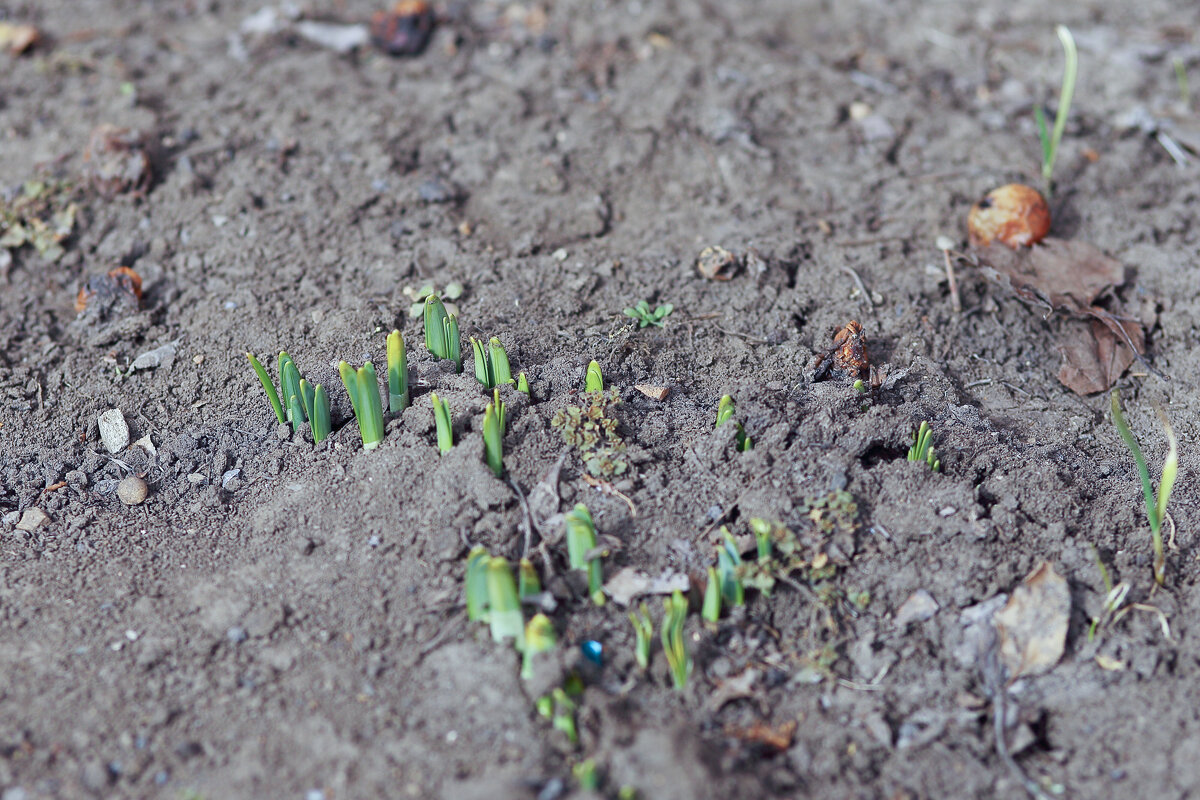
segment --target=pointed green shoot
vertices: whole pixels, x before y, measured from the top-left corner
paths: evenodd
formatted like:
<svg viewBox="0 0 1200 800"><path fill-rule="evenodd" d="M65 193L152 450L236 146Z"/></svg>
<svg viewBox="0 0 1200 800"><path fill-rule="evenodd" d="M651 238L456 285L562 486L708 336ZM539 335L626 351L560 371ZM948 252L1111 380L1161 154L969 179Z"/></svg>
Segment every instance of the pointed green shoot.
<svg viewBox="0 0 1200 800"><path fill-rule="evenodd" d="M562 688L556 688L552 690L553 706L553 712L552 725L554 729L562 731L573 745L578 743L578 734L574 715L576 707L575 703Z"/></svg>
<svg viewBox="0 0 1200 800"><path fill-rule="evenodd" d="M735 405L731 395L723 395L719 401L715 428L719 427L734 416L735 412Z"/></svg>
<svg viewBox="0 0 1200 800"><path fill-rule="evenodd" d="M252 353L246 352L247 357L266 393L271 406L280 424L286 423L288 421L277 392L273 384L262 365Z"/></svg>
<svg viewBox="0 0 1200 800"><path fill-rule="evenodd" d="M757 555L760 562L768 561L772 555L772 546L771 535L773 527L770 522L760 518L752 518L750 521L750 527L755 536L757 549Z"/></svg>
<svg viewBox="0 0 1200 800"><path fill-rule="evenodd" d="M523 600L539 595L542 590L539 577L533 564L529 559L524 557L519 560L518 573L518 589L519 597Z"/></svg>
<svg viewBox="0 0 1200 800"><path fill-rule="evenodd" d="M425 299L423 320L426 346L429 352L438 358L445 359L449 358L445 321L448 316L444 305L436 294L431 294Z"/></svg>
<svg viewBox="0 0 1200 800"><path fill-rule="evenodd" d="M441 400L436 393L431 393L431 398L437 433L438 448L441 453L446 453L454 446L452 424L452 418L450 408L447 403Z"/></svg>
<svg viewBox="0 0 1200 800"><path fill-rule="evenodd" d="M1160 407L1156 409L1168 441L1168 451L1161 474L1156 503L1157 515L1161 525L1167 514L1167 504L1178 473L1178 451L1176 438L1169 421Z"/></svg>
<svg viewBox="0 0 1200 800"><path fill-rule="evenodd" d="M528 396L531 396L529 383L524 372L519 372L517 379L517 391L524 393Z"/></svg>
<svg viewBox="0 0 1200 800"><path fill-rule="evenodd" d="M601 369L597 361L593 360L588 366L585 381L585 392L599 392L604 390L604 383Z"/></svg>
<svg viewBox="0 0 1200 800"><path fill-rule="evenodd" d="M524 649L525 642L525 628L515 581L508 561L502 557L492 557L488 562L486 575L489 610L488 615L493 639L498 642L511 637L518 652Z"/></svg>
<svg viewBox="0 0 1200 800"><path fill-rule="evenodd" d="M467 612L469 621L488 621L489 600L488 595L487 570L490 554L484 546L476 545L469 553L467 558L465 587L466 593Z"/></svg>
<svg viewBox="0 0 1200 800"><path fill-rule="evenodd" d="M526 623L521 675L522 679L528 680L534 676L534 657L554 650L556 643L556 634L552 623L545 614L538 613Z"/></svg>
<svg viewBox="0 0 1200 800"><path fill-rule="evenodd" d="M717 569L721 591L725 604L731 606L741 606L745 604L744 591L744 585L738 574L742 561L736 542L726 527L722 527L723 541L718 548L718 560Z"/></svg>
<svg viewBox="0 0 1200 800"><path fill-rule="evenodd" d="M492 337L489 342L490 362L495 385L508 384L513 383L510 363L503 345L498 338Z"/></svg>
<svg viewBox="0 0 1200 800"><path fill-rule="evenodd" d="M632 610L628 613L628 617L634 629L635 635L635 661L641 671L648 669L650 658L650 650L653 632L653 627L646 604L642 602L637 613Z"/></svg>
<svg viewBox="0 0 1200 800"><path fill-rule="evenodd" d="M301 379L300 386L305 414L310 421L314 444L318 443L327 438L331 430L330 411L330 401L326 391L320 384L313 388L305 379Z"/></svg>
<svg viewBox="0 0 1200 800"><path fill-rule="evenodd" d="M292 423L294 431L299 429L300 424L305 420L300 383L300 374L291 357L285 352L281 352L279 358L279 368L282 396L288 420Z"/></svg>
<svg viewBox="0 0 1200 800"><path fill-rule="evenodd" d="M443 320L444 326L444 337L446 342L447 354L447 358L455 363L456 373L461 373L463 368L461 350L461 340L456 316L452 314Z"/></svg>
<svg viewBox="0 0 1200 800"><path fill-rule="evenodd" d="M708 577L702 610L702 618L707 622L714 624L718 622L721 610L721 589L720 580L714 567L708 566Z"/></svg>
<svg viewBox="0 0 1200 800"><path fill-rule="evenodd" d="M375 449L382 440L384 435L382 405L377 376L372 362L368 361L357 371L358 394L364 412L359 416L359 424L365 450Z"/></svg>
<svg viewBox="0 0 1200 800"><path fill-rule="evenodd" d="M407 408L410 402L410 396L406 349L402 335L397 329L388 335L386 342L388 373L389 399L389 412L395 415Z"/></svg>
<svg viewBox="0 0 1200 800"><path fill-rule="evenodd" d="M1165 580L1165 555L1162 542L1161 527L1170 493L1177 476L1178 466L1177 444L1172 430L1164 415L1160 416L1167 435L1169 447L1161 478L1158 496L1155 497L1147 465L1141 450L1128 425L1121 410L1118 390L1114 388L1110 396L1112 413L1115 425L1134 458L1142 485L1148 520L1151 530L1154 558L1153 570L1156 582L1162 585Z"/></svg>
<svg viewBox="0 0 1200 800"><path fill-rule="evenodd" d="M1049 193L1058 149L1064 132L1075 87L1078 70L1078 56L1075 42L1069 29L1063 25L1057 25L1056 33L1063 47L1065 59L1063 76L1055 121L1048 149L1043 142L1044 158L1042 173ZM1040 124L1040 128L1044 133L1045 123L1044 118Z"/></svg>
<svg viewBox="0 0 1200 800"><path fill-rule="evenodd" d="M932 445L932 430L928 422L922 421L916 431L911 434L913 443L907 454L907 461L918 462L924 461L932 471L936 472L940 470L940 462Z"/></svg>
<svg viewBox="0 0 1200 800"><path fill-rule="evenodd" d="M591 792L598 790L599 786L599 773L595 761L589 758L572 766L572 774L582 791Z"/></svg>
<svg viewBox="0 0 1200 800"><path fill-rule="evenodd" d="M569 563L572 569L586 569L588 578L588 591L594 603L601 606L606 600L602 589L603 581L601 560L599 556L588 557L597 547L597 537L592 517L585 504L577 504L574 509L564 516Z"/></svg>
<svg viewBox="0 0 1200 800"><path fill-rule="evenodd" d="M678 690L685 689L692 666L683 635L683 628L688 608L687 600L678 589L670 597L664 598L664 608L665 612L661 636L664 653L668 661L674 686Z"/></svg>
<svg viewBox="0 0 1200 800"><path fill-rule="evenodd" d="M483 343L471 336L470 341L474 357L475 376L479 382L489 389L495 386L494 379L491 374L488 354L484 347Z"/></svg>
<svg viewBox="0 0 1200 800"><path fill-rule="evenodd" d="M504 469L503 462L503 407L498 412L490 401L485 407L485 411L482 432L485 450L485 460L497 478L502 477Z"/></svg>

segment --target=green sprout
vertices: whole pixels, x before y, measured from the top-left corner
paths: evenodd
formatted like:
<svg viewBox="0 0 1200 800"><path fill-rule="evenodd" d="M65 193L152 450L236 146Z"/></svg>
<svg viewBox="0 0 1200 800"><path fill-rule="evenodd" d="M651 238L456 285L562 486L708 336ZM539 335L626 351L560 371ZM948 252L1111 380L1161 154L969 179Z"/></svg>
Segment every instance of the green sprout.
<svg viewBox="0 0 1200 800"><path fill-rule="evenodd" d="M573 745L578 743L578 734L575 719L576 704L562 688L554 688L551 694L552 724L554 729L562 731Z"/></svg>
<svg viewBox="0 0 1200 800"><path fill-rule="evenodd" d="M473 337L470 340L474 354L475 374L478 380L488 389L492 389L499 385L513 383L510 365L505 349L499 339L494 337L486 345Z"/></svg>
<svg viewBox="0 0 1200 800"><path fill-rule="evenodd" d="M314 444L318 443L327 438L331 430L330 401L327 391L319 384L314 388L305 379L301 379L299 385L305 414L310 421Z"/></svg>
<svg viewBox="0 0 1200 800"><path fill-rule="evenodd" d="M511 637L518 651L523 651L525 644L525 627L516 586L508 561L502 557L493 557L488 560L486 571L486 579L488 594L488 618L493 639L498 642Z"/></svg>
<svg viewBox="0 0 1200 800"><path fill-rule="evenodd" d="M589 595L596 605L604 605L605 597L602 588L602 569L600 557L597 553L597 536L592 517L586 505L580 503L564 516L569 565L573 569L585 569L587 574Z"/></svg>
<svg viewBox="0 0 1200 800"><path fill-rule="evenodd" d="M720 398L718 406L716 424L717 429L726 422L732 420L736 411L735 403L730 395L725 395ZM747 436L741 423L734 420L737 432L736 438L738 451L743 452L753 449L753 441Z"/></svg>
<svg viewBox="0 0 1200 800"><path fill-rule="evenodd" d="M860 393L867 393L867 386L861 378L855 380L852 386L854 390Z"/></svg>
<svg viewBox="0 0 1200 800"><path fill-rule="evenodd" d="M1165 579L1165 558L1161 530L1161 525L1167 514L1167 505L1178 471L1178 456L1176 439L1171 426L1164 413L1158 408L1158 414L1168 442L1168 450L1162 469L1157 496L1154 492L1146 462L1141 450L1128 425L1121 410L1118 390L1114 388L1111 394L1111 405L1114 422L1121 436L1133 455L1142 485L1148 520L1151 530L1154 553L1153 571L1156 582L1161 586Z"/></svg>
<svg viewBox="0 0 1200 800"><path fill-rule="evenodd" d="M637 613L632 610L628 613L628 617L634 629L635 637L635 661L640 670L645 671L649 668L651 644L653 632L653 627L646 604L642 602Z"/></svg>
<svg viewBox="0 0 1200 800"><path fill-rule="evenodd" d="M358 422L364 449L371 450L377 447L384 435L382 405L376 373L373 365L369 360L360 368L356 370L343 360L338 367L340 376L350 398L353 411Z"/></svg>
<svg viewBox="0 0 1200 800"><path fill-rule="evenodd" d="M539 613L530 619L525 628L525 638L523 651L521 675L522 679L528 680L534 676L534 657L553 651L556 645L556 634L552 623L545 614Z"/></svg>
<svg viewBox="0 0 1200 800"><path fill-rule="evenodd" d="M572 774L579 785L579 788L584 791L594 791L598 790L600 781L599 774L595 761L589 758L572 766Z"/></svg>
<svg viewBox="0 0 1200 800"><path fill-rule="evenodd" d="M664 326L663 320L673 312L674 306L670 303L658 305L653 311L647 301L642 300L634 307L624 309L623 314L639 321L639 327L644 328L651 325L660 327Z"/></svg>
<svg viewBox="0 0 1200 800"><path fill-rule="evenodd" d="M449 405L438 397L436 393L431 393L431 400L436 426L439 451L444 454L454 447L451 412Z"/></svg>
<svg viewBox="0 0 1200 800"><path fill-rule="evenodd" d="M489 602L487 576L487 568L491 557L487 549L480 545L476 545L468 554L466 572L466 600L468 617L468 621L488 621Z"/></svg>
<svg viewBox="0 0 1200 800"><path fill-rule="evenodd" d="M453 361L457 372L462 373L461 339L456 315L448 313L441 300L434 294L426 298L424 309L424 326L426 346L430 353L436 357Z"/></svg>
<svg viewBox="0 0 1200 800"><path fill-rule="evenodd" d="M1048 133L1044 114L1040 106L1035 107L1034 113L1043 155L1042 175L1047 187L1047 195L1051 192L1053 172L1059 146L1065 129L1076 81L1078 70L1078 58L1076 45L1072 35L1067 27L1061 24L1056 27L1056 32L1064 49L1065 57L1064 71L1060 92L1059 101L1052 133Z"/></svg>
<svg viewBox="0 0 1200 800"><path fill-rule="evenodd" d="M585 380L585 391L589 393L594 392L602 392L604 389L604 383L601 369L597 361L592 360L587 369Z"/></svg>
<svg viewBox="0 0 1200 800"><path fill-rule="evenodd" d="M409 380L405 344L401 334L397 329L387 336L386 344L388 371L389 399L389 411L393 414L399 413L409 406L410 400Z"/></svg>
<svg viewBox="0 0 1200 800"><path fill-rule="evenodd" d="M503 437L506 425L505 414L505 404L499 399L499 389L494 389L494 401L486 404L482 432L485 449L485 461L498 478L502 477L504 469L503 462ZM439 442L441 436L439 425Z"/></svg>
<svg viewBox="0 0 1200 800"><path fill-rule="evenodd" d="M517 391L521 392L527 395L527 398L531 393L528 381L524 372L520 372L517 377Z"/></svg>
<svg viewBox="0 0 1200 800"><path fill-rule="evenodd" d="M1178 90L1180 95L1181 104L1185 109L1189 109L1191 104L1188 78L1186 70L1186 66L1182 58L1176 56L1173 60L1173 65L1176 77Z"/></svg>
<svg viewBox="0 0 1200 800"><path fill-rule="evenodd" d="M661 634L662 645L667 659L675 689L680 690L685 689L692 666L683 635L683 628L688 608L688 601L678 589L671 596L664 598L665 614Z"/></svg>
<svg viewBox="0 0 1200 800"><path fill-rule="evenodd" d="M749 523L756 540L756 546L758 561L763 562L769 560L772 556L772 542L774 526L765 520L760 518L752 518Z"/></svg>
<svg viewBox="0 0 1200 800"><path fill-rule="evenodd" d="M721 582L716 570L713 566L708 566L708 578L702 608L702 618L707 622L715 624L719 620L721 609Z"/></svg>
<svg viewBox="0 0 1200 800"><path fill-rule="evenodd" d="M522 601L539 595L542 591L541 583L533 563L527 557L522 557L519 562L518 569L518 594Z"/></svg>
<svg viewBox="0 0 1200 800"><path fill-rule="evenodd" d="M1092 619L1087 636L1088 643L1093 641L1099 627L1115 615L1120 609L1130 588L1129 584L1124 581L1114 586L1097 549L1093 546L1093 556L1102 578L1106 591L1106 595L1100 615Z"/></svg>
<svg viewBox="0 0 1200 800"><path fill-rule="evenodd" d="M285 352L281 352L278 361L282 399L288 420L296 431L305 419L300 386L301 377L291 357Z"/></svg>
<svg viewBox="0 0 1200 800"><path fill-rule="evenodd" d="M735 540L726 527L722 527L723 541L718 547L718 563L716 569L719 585L724 603L730 607L745 605L744 587L740 572L743 563Z"/></svg>
<svg viewBox="0 0 1200 800"><path fill-rule="evenodd" d="M940 461L936 456L935 451L931 443L932 431L928 422L922 421L917 430L911 434L912 444L907 453L907 460L911 462L925 462L933 472L940 471Z"/></svg>
<svg viewBox="0 0 1200 800"><path fill-rule="evenodd" d="M280 424L284 424L288 421L273 383L257 358L251 352L245 352L266 393L271 406Z"/></svg>

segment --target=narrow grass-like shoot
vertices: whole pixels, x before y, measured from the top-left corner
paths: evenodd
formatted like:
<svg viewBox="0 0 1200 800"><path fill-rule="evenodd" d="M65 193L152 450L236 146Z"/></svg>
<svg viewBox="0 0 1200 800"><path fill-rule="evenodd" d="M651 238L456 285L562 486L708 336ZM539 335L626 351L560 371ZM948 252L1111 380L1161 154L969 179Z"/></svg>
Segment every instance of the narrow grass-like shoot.
<svg viewBox="0 0 1200 800"><path fill-rule="evenodd" d="M649 668L651 644L653 633L653 627L646 604L643 602L636 613L632 610L628 613L628 617L634 629L635 635L635 661L640 670L645 671Z"/></svg>
<svg viewBox="0 0 1200 800"><path fill-rule="evenodd" d="M314 389L305 379L301 379L300 386L304 407L304 411L310 422L314 443L318 443L328 437L331 431L330 400L327 392L322 385L318 384Z"/></svg>
<svg viewBox="0 0 1200 800"><path fill-rule="evenodd" d="M284 424L288 421L277 392L271 380L262 365L252 353L246 352L247 357L266 393L271 406L280 424Z"/></svg>
<svg viewBox="0 0 1200 800"><path fill-rule="evenodd" d="M579 788L584 791L596 791L599 787L599 773L595 761L589 758L572 766L572 774L579 785Z"/></svg>
<svg viewBox="0 0 1200 800"><path fill-rule="evenodd" d="M592 360L588 366L585 381L585 392L602 392L604 389L604 383L601 369L597 361Z"/></svg>
<svg viewBox="0 0 1200 800"><path fill-rule="evenodd" d="M388 335L386 342L388 373L389 399L389 412L396 415L410 405L410 399L409 378L407 364L407 358L404 340L401 334L397 329Z"/></svg>
<svg viewBox="0 0 1200 800"><path fill-rule="evenodd" d="M717 413L716 428L733 419L736 412L736 407L731 395L725 395L720 398ZM752 440L747 436L741 423L734 420L737 431L737 448L741 453L753 449Z"/></svg>
<svg viewBox="0 0 1200 800"><path fill-rule="evenodd" d="M1069 29L1063 25L1057 25L1056 32L1064 50L1065 57L1064 70L1055 122L1052 133L1048 133L1044 113L1039 105L1034 110L1043 156L1042 175L1046 185L1048 196L1051 192L1053 173L1058 150L1065 128L1076 82L1078 70L1078 56L1075 42Z"/></svg>
<svg viewBox="0 0 1200 800"><path fill-rule="evenodd" d="M770 560L772 556L772 535L773 527L770 522L760 518L752 518L749 523L756 540L757 555L759 562L765 562Z"/></svg>
<svg viewBox="0 0 1200 800"><path fill-rule="evenodd" d="M717 572L722 595L725 604L729 606L741 606L745 604L744 591L744 585L739 574L742 562L736 542L726 527L722 527L723 541L718 548L718 557Z"/></svg>
<svg viewBox="0 0 1200 800"><path fill-rule="evenodd" d="M505 424L504 418L505 414L504 404L499 399L497 390L495 401L486 404L482 432L485 449L485 461L499 479L504 473L503 459L503 439Z"/></svg>
<svg viewBox="0 0 1200 800"><path fill-rule="evenodd" d="M534 658L539 655L553 651L556 645L556 634L552 623L545 614L539 613L530 619L525 628L525 638L523 651L521 675L522 679L528 680L532 678L534 673Z"/></svg>
<svg viewBox="0 0 1200 800"><path fill-rule="evenodd" d="M578 734L575 719L576 704L562 688L554 688L551 695L553 712L552 725L554 729L562 731L572 744L578 744Z"/></svg>
<svg viewBox="0 0 1200 800"><path fill-rule="evenodd" d="M477 545L468 553L466 572L466 598L468 618L471 621L488 621L489 600L487 576L487 568L491 557L487 549L482 546Z"/></svg>
<svg viewBox="0 0 1200 800"><path fill-rule="evenodd" d="M454 446L452 424L452 418L450 408L447 403L441 400L436 393L431 393L431 398L437 433L438 446L441 453L446 453Z"/></svg>
<svg viewBox="0 0 1200 800"><path fill-rule="evenodd" d="M517 391L521 392L531 397L530 387L528 381L524 372L520 372L517 377Z"/></svg>
<svg viewBox="0 0 1200 800"><path fill-rule="evenodd" d="M343 360L339 365L339 374L350 398L353 411L358 422L364 450L374 450L382 440L384 435L382 405L377 376L372 362L368 361L360 368L356 370Z"/></svg>
<svg viewBox="0 0 1200 800"><path fill-rule="evenodd" d="M720 579L714 567L708 566L708 577L702 609L702 618L707 622L715 624L719 620L721 609L721 590Z"/></svg>
<svg viewBox="0 0 1200 800"><path fill-rule="evenodd" d="M591 514L585 504L577 504L574 509L565 515L566 538L568 550L569 566L574 569L585 569L588 577L588 592L595 604L603 606L605 599L602 588L602 568L599 556L590 556L597 547L597 537Z"/></svg>
<svg viewBox="0 0 1200 800"><path fill-rule="evenodd" d="M937 457L931 442L932 430L928 422L922 421L917 430L911 434L912 444L907 453L907 460L911 462L925 462L933 472L940 471L940 461Z"/></svg>
<svg viewBox="0 0 1200 800"><path fill-rule="evenodd" d="M454 361L457 372L462 372L461 340L456 316L448 313L442 302L435 293L426 299L424 309L424 326L426 345L429 351L436 357Z"/></svg>
<svg viewBox="0 0 1200 800"><path fill-rule="evenodd" d="M301 377L291 357L285 352L280 352L278 364L283 402L288 421L293 425L293 431L298 430L300 426L305 420L300 382Z"/></svg>
<svg viewBox="0 0 1200 800"><path fill-rule="evenodd" d="M507 560L501 557L491 557L487 563L486 578L488 593L488 617L494 641L502 641L506 638L512 638L518 651L523 650L525 645L525 626L517 590L512 571Z"/></svg>
<svg viewBox="0 0 1200 800"><path fill-rule="evenodd" d="M518 596L523 600L539 595L542 591L540 580L533 563L527 558L522 557L519 562L518 571Z"/></svg>
<svg viewBox="0 0 1200 800"><path fill-rule="evenodd" d="M683 628L688 608L688 602L678 589L672 595L664 599L665 614L661 634L663 649L669 665L674 686L678 690L685 689L692 666L683 635Z"/></svg>
<svg viewBox="0 0 1200 800"><path fill-rule="evenodd" d="M1114 388L1111 393L1111 406L1114 423L1133 456L1139 472L1152 538L1154 553L1153 571L1156 582L1161 586L1165 580L1165 559L1161 530L1171 492L1178 473L1178 459L1177 442L1171 426L1161 408L1158 413L1168 441L1168 451L1162 470L1156 497L1144 456L1121 410L1118 390Z"/></svg>
<svg viewBox="0 0 1200 800"><path fill-rule="evenodd" d="M494 337L485 345L482 341L472 337L470 341L474 355L475 373L478 380L488 389L492 389L501 384L510 384L514 382L511 372L511 367L505 350L499 339Z"/></svg>

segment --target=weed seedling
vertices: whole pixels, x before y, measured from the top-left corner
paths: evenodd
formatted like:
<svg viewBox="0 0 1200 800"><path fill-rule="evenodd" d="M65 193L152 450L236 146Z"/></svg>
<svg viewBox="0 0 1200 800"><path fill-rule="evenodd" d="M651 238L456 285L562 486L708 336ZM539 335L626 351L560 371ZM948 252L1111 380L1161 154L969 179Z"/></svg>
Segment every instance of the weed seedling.
<svg viewBox="0 0 1200 800"><path fill-rule="evenodd" d="M503 438L505 430L505 404L499 399L499 389L494 389L494 400L486 405L485 410L482 432L485 449L485 461L499 479L503 474ZM439 425L439 442L441 438Z"/></svg>
<svg viewBox="0 0 1200 800"><path fill-rule="evenodd" d="M452 424L452 418L450 408L447 403L439 398L436 393L431 393L431 401L436 425L438 446L441 453L446 453L454 446Z"/></svg>
<svg viewBox="0 0 1200 800"><path fill-rule="evenodd" d="M604 383L601 369L597 361L592 360L588 366L585 378L585 391L589 393L604 391Z"/></svg>
<svg viewBox="0 0 1200 800"><path fill-rule="evenodd" d="M506 559L499 557L491 557L488 562L486 570L486 578L489 610L488 617L494 641L501 641L511 637L518 652L525 648L525 625L516 586L511 569Z"/></svg>
<svg viewBox="0 0 1200 800"><path fill-rule="evenodd" d="M585 569L587 574L589 595L596 605L604 605L605 597L602 588L603 582L601 560L597 552L597 537L591 514L585 504L578 504L564 516L569 565L573 569Z"/></svg>
<svg viewBox="0 0 1200 800"><path fill-rule="evenodd" d="M534 674L534 658L539 655L553 651L556 645L556 635L552 622L543 613L539 613L530 619L525 628L525 638L522 661L521 677L525 680L531 679Z"/></svg>
<svg viewBox="0 0 1200 800"><path fill-rule="evenodd" d="M474 354L475 374L478 380L488 389L494 389L497 385L514 383L510 366L506 352L499 339L494 337L486 344L472 337L470 341Z"/></svg>
<svg viewBox="0 0 1200 800"><path fill-rule="evenodd" d="M409 380L405 344L401 334L397 329L387 336L386 345L388 372L389 400L389 412L396 415L410 405L410 399Z"/></svg>
<svg viewBox="0 0 1200 800"><path fill-rule="evenodd" d="M650 660L650 650L653 632L653 626L646 605L643 601L640 605L638 612L630 611L628 617L634 629L635 635L635 660L640 670L644 671L648 669Z"/></svg>
<svg viewBox="0 0 1200 800"><path fill-rule="evenodd" d="M671 314L674 308L672 304L662 304L651 310L649 303L643 299L634 307L624 309L623 314L637 320L641 329L651 325L663 327L665 318Z"/></svg>
<svg viewBox="0 0 1200 800"><path fill-rule="evenodd" d="M1161 473L1157 495L1154 491L1144 456L1121 411L1118 389L1113 389L1111 395L1111 406L1114 423L1134 458L1142 485L1148 520L1151 530L1154 553L1153 571L1156 582L1161 586L1165 579L1165 558L1161 530L1161 525L1167 514L1166 510L1172 488L1178 474L1178 456L1176 439L1171 426L1164 413L1159 408L1158 412L1168 443L1168 450Z"/></svg>
<svg viewBox="0 0 1200 800"><path fill-rule="evenodd" d="M1053 132L1048 133L1044 114L1040 106L1035 107L1034 113L1043 155L1042 175L1046 185L1047 195L1052 194L1052 178L1058 149L1064 132L1077 77L1078 67L1078 58L1076 45L1070 30L1065 25L1057 25L1056 32L1065 52L1065 60L1063 76Z"/></svg>
<svg viewBox="0 0 1200 800"><path fill-rule="evenodd" d="M350 398L353 411L359 426L364 449L369 450L375 449L382 440L384 435L382 405L376 373L372 363L368 361L358 370L353 369L347 362L341 361L338 368L340 376Z"/></svg>
<svg viewBox="0 0 1200 800"><path fill-rule="evenodd" d="M663 649L669 665L674 687L678 690L685 689L692 668L692 664L683 635L683 628L688 608L687 598L677 589L671 596L664 598L664 617L661 634Z"/></svg>
<svg viewBox="0 0 1200 800"><path fill-rule="evenodd" d="M462 373L461 339L456 315L448 313L441 300L434 294L426 298L424 308L424 329L427 348L435 357L454 361L456 372Z"/></svg>
<svg viewBox="0 0 1200 800"><path fill-rule="evenodd" d="M551 426L560 429L565 442L578 448L580 456L589 473L598 478L607 479L625 472L628 466L622 457L626 446L617 431L617 420L607 415L608 410L620 402L619 391L614 388L608 391L591 391L584 395L589 404L586 408L578 406L569 406L556 412L551 421Z"/></svg>
<svg viewBox="0 0 1200 800"><path fill-rule="evenodd" d="M912 444L907 453L907 460L911 462L925 462L933 472L940 471L940 461L936 456L935 451L931 443L932 431L928 422L922 421L917 430L911 434Z"/></svg>
<svg viewBox="0 0 1200 800"><path fill-rule="evenodd" d="M719 401L715 428L719 428L722 424L733 419L736 412L735 403L730 395L723 395ZM737 448L741 453L753 449L753 442L746 434L742 424L734 420L737 432L736 438L737 442Z"/></svg>

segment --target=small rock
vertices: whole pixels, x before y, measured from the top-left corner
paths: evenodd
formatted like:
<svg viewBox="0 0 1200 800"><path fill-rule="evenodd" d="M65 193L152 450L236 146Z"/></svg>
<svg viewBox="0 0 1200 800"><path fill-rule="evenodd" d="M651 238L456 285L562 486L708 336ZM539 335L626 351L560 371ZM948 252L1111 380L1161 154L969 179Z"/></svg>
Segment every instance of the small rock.
<svg viewBox="0 0 1200 800"><path fill-rule="evenodd" d="M98 416L98 424L100 436L106 448L111 453L117 453L124 449L129 443L130 437L128 425L122 412L118 409L112 409Z"/></svg>
<svg viewBox="0 0 1200 800"><path fill-rule="evenodd" d="M178 339L141 354L130 365L130 370L142 370L156 368L160 366L170 367L173 363L177 351Z"/></svg>
<svg viewBox="0 0 1200 800"><path fill-rule="evenodd" d="M142 448L149 455L153 457L157 455L157 449L153 443L150 436L147 435L134 442L134 445Z"/></svg>
<svg viewBox="0 0 1200 800"><path fill-rule="evenodd" d="M18 530L31 532L48 523L50 520L49 516L39 508L32 507L25 510L16 526Z"/></svg>
<svg viewBox="0 0 1200 800"><path fill-rule="evenodd" d="M148 494L148 488L146 483L140 477L130 475L119 482L117 489L117 494L122 503L126 505L138 505L145 501Z"/></svg>
<svg viewBox="0 0 1200 800"><path fill-rule="evenodd" d="M201 473L194 472L189 474L187 477L188 482L194 485L199 485L204 483L207 481L207 477Z"/></svg>
<svg viewBox="0 0 1200 800"><path fill-rule="evenodd" d="M939 610L939 606L930 593L923 588L910 595L897 611L894 621L897 628L902 628L913 622L922 622L928 620Z"/></svg>
<svg viewBox="0 0 1200 800"><path fill-rule="evenodd" d="M230 642L236 644L243 642L247 639L247 633L242 627L230 627L226 633L226 639Z"/></svg>
<svg viewBox="0 0 1200 800"><path fill-rule="evenodd" d="M0 520L5 526L15 526L19 521L22 514L18 511L11 511L4 515Z"/></svg>
<svg viewBox="0 0 1200 800"><path fill-rule="evenodd" d="M87 487L89 482L87 474L80 470L71 470L65 474L65 479L69 486L82 489Z"/></svg>

